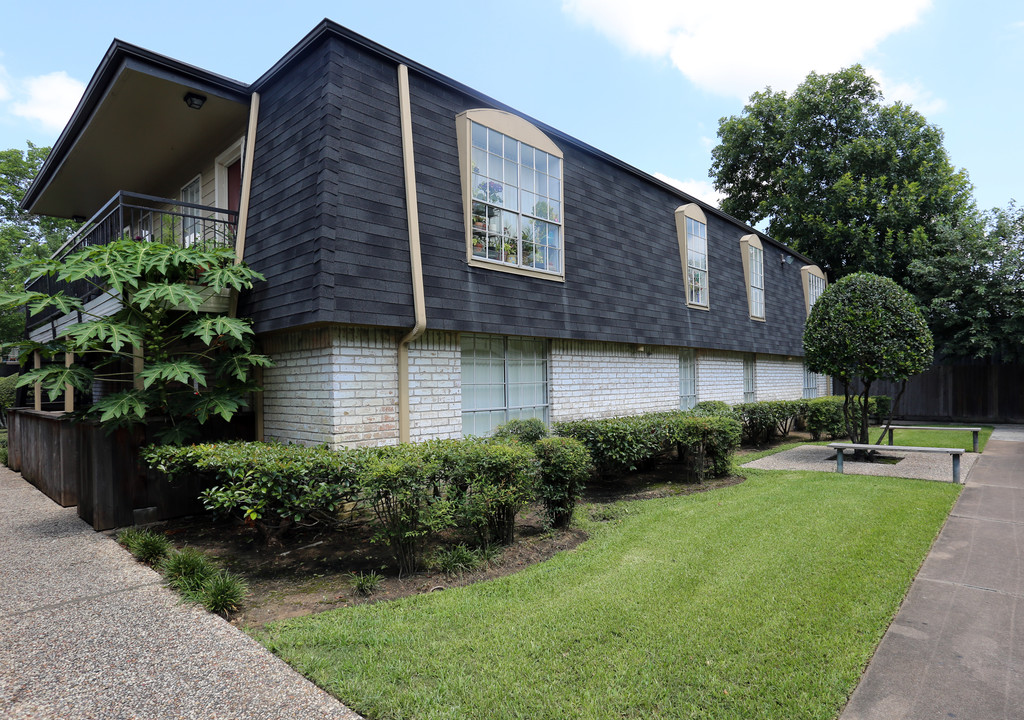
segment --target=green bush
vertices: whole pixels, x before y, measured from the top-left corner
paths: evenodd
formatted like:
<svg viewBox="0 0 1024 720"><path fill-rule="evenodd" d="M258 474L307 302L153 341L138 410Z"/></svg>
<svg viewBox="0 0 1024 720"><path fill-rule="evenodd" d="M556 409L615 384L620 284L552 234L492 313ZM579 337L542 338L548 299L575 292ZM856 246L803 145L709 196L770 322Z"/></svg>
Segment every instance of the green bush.
<svg viewBox="0 0 1024 720"><path fill-rule="evenodd" d="M785 438L790 433L797 418L804 413L804 400L777 400L738 404L734 409L741 421L743 429L743 442L754 445L764 445L778 438Z"/></svg>
<svg viewBox="0 0 1024 720"><path fill-rule="evenodd" d="M451 497L461 520L476 530L483 545L493 541L503 545L511 544L514 539L514 524L516 515L535 495L538 479L539 469L536 456L531 448L516 441L492 441L468 440L459 445L450 487Z"/></svg>
<svg viewBox="0 0 1024 720"><path fill-rule="evenodd" d="M722 401L702 401L697 403L691 412L691 415L700 416L723 416L738 419L738 413L729 405Z"/></svg>
<svg viewBox="0 0 1024 720"><path fill-rule="evenodd" d="M549 435L548 429L544 422L536 417L527 419L514 419L496 427L493 437L500 439L516 439L528 444L533 444Z"/></svg>
<svg viewBox="0 0 1024 720"><path fill-rule="evenodd" d="M150 467L160 471L170 480L197 474L216 484L201 493L205 508L217 513L232 514L254 524L264 541L269 544L278 542L282 534L295 524L312 524L331 519L339 506L353 499L358 466L363 452L345 448L334 452L325 446L311 447L273 443L234 442L180 447L166 446L151 446L143 450L143 459Z"/></svg>
<svg viewBox="0 0 1024 720"><path fill-rule="evenodd" d="M544 505L547 515L553 527L567 527L571 522L575 507L584 486L592 471L591 459L585 447L580 441L566 437L549 437L541 440L533 447L540 464L540 480L537 493Z"/></svg>
<svg viewBox="0 0 1024 720"><path fill-rule="evenodd" d="M154 566L159 565L169 553L171 545L166 536L156 533L149 529L136 527L129 527L120 531L117 536L117 541L127 549L140 561Z"/></svg>
<svg viewBox="0 0 1024 720"><path fill-rule="evenodd" d="M15 387L19 377L18 375L12 375L0 378L0 427L6 427L7 423L7 411L13 407L16 401L16 391Z"/></svg>
<svg viewBox="0 0 1024 720"><path fill-rule="evenodd" d="M589 453L598 473L605 476L618 475L652 465L666 450L666 432L663 419L664 413L593 420L584 420L556 423L553 427L556 436L571 437L583 443Z"/></svg>
<svg viewBox="0 0 1024 720"><path fill-rule="evenodd" d="M702 481L710 474L715 477L722 477L728 475L732 467L732 461L735 451L739 447L741 435L741 423L734 418L722 415L689 415L682 412L666 417L668 441L676 445L679 460L688 465L695 480Z"/></svg>
<svg viewBox="0 0 1024 720"><path fill-rule="evenodd" d="M846 432L843 410L844 398L835 396L827 396L806 401L805 417L805 425L813 440L818 441L824 436L831 440L845 436Z"/></svg>
<svg viewBox="0 0 1024 720"><path fill-rule="evenodd" d="M419 568L422 543L425 536L450 526L452 522L451 502L441 496L441 489L436 482L436 464L430 461L433 446L425 445L402 445L378 448L367 454L358 471L358 487L363 496L372 506L377 527L373 541L386 543L397 563L400 573L411 573Z"/></svg>

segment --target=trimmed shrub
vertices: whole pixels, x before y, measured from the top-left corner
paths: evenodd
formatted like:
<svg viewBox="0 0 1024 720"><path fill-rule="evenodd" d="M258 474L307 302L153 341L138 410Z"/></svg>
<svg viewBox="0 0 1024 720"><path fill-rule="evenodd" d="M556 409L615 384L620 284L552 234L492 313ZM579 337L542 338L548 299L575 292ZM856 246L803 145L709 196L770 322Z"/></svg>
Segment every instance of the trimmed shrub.
<svg viewBox="0 0 1024 720"><path fill-rule="evenodd" d="M460 444L454 457L450 491L460 519L475 530L484 546L493 541L503 545L511 544L514 539L514 523L516 515L535 495L538 479L539 469L536 456L531 448L516 441L492 441L470 440Z"/></svg>
<svg viewBox="0 0 1024 720"><path fill-rule="evenodd" d="M159 565L170 552L171 544L166 536L145 528L129 527L120 531L117 536L117 541L127 549L140 561L153 566Z"/></svg>
<svg viewBox="0 0 1024 720"><path fill-rule="evenodd" d="M500 439L515 439L531 445L548 436L549 432L547 427L543 421L535 418L527 419L514 419L498 426L495 430L493 437Z"/></svg>
<svg viewBox="0 0 1024 720"><path fill-rule="evenodd" d="M423 445L400 445L378 448L368 453L358 472L358 488L372 507L377 527L373 541L387 543L401 573L411 573L419 568L423 537L452 525L452 508L450 502L443 498L435 481L434 464L428 461L429 449Z"/></svg>
<svg viewBox="0 0 1024 720"><path fill-rule="evenodd" d="M763 401L736 405L734 409L738 414L743 426L743 442L755 445L766 444L779 437L784 438L790 433L797 417L804 413L804 401L788 400L790 401Z"/></svg>
<svg viewBox="0 0 1024 720"><path fill-rule="evenodd" d="M843 411L844 398L835 396L827 396L806 401L805 417L805 425L813 440L818 442L824 436L831 440L845 436L846 432Z"/></svg>
<svg viewBox="0 0 1024 720"><path fill-rule="evenodd" d="M701 401L696 404L690 414L696 416L723 416L738 419L739 416L733 407L722 401Z"/></svg>
<svg viewBox="0 0 1024 720"><path fill-rule="evenodd" d="M325 446L311 447L273 443L235 442L178 447L168 446L151 446L143 450L143 459L150 467L160 471L171 481L189 475L199 475L216 484L201 493L204 507L213 512L238 516L256 527L265 543L272 544L279 542L281 535L295 524L313 524L334 519L332 513L355 496L355 480L360 460L364 453L345 448L334 452Z"/></svg>
<svg viewBox="0 0 1024 720"><path fill-rule="evenodd" d="M554 423L554 431L557 436L571 437L583 443L589 453L598 473L605 476L618 475L651 465L665 452L667 441L664 419L665 413L594 420L584 420Z"/></svg>
<svg viewBox="0 0 1024 720"><path fill-rule="evenodd" d="M553 527L567 527L571 522L575 507L584 486L592 471L591 459L585 447L580 441L566 437L549 437L541 440L533 447L540 464L540 480L537 493L544 505L547 515Z"/></svg>
<svg viewBox="0 0 1024 720"><path fill-rule="evenodd" d="M733 456L740 443L741 433L741 425L739 421L731 417L720 415L689 415L682 412L666 417L668 440L676 445L679 460L687 464L694 479L701 482L710 474L715 477L725 477L731 470Z"/></svg>

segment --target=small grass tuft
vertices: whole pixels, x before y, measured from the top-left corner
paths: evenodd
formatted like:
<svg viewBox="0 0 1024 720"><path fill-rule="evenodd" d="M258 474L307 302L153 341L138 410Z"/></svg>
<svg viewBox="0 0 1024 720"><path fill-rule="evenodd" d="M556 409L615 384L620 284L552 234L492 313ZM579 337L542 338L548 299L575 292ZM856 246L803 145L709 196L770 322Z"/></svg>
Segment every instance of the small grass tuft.
<svg viewBox="0 0 1024 720"><path fill-rule="evenodd" d="M365 596L369 596L376 592L380 587L384 577L373 571L365 573L356 573L354 572L349 574L349 583L353 590L359 594Z"/></svg>
<svg viewBox="0 0 1024 720"><path fill-rule="evenodd" d="M153 566L158 566L167 556L171 548L171 543L164 535L156 533L146 528L130 527L120 531L117 536L117 541L127 549L140 561Z"/></svg>
<svg viewBox="0 0 1024 720"><path fill-rule="evenodd" d="M436 550L431 559L431 565L433 569L451 575L455 575L476 570L482 562L481 552L464 544L460 544L449 548Z"/></svg>
<svg viewBox="0 0 1024 720"><path fill-rule="evenodd" d="M166 559L161 567L168 585L182 593L194 592L200 590L205 583L216 574L218 569L211 559L196 548L186 547L181 550L171 553Z"/></svg>
<svg viewBox="0 0 1024 720"><path fill-rule="evenodd" d="M210 612L219 614L226 618L230 613L235 612L240 608L248 591L248 586L241 578L225 570L219 570L205 580L200 588L182 593L184 598L198 603Z"/></svg>

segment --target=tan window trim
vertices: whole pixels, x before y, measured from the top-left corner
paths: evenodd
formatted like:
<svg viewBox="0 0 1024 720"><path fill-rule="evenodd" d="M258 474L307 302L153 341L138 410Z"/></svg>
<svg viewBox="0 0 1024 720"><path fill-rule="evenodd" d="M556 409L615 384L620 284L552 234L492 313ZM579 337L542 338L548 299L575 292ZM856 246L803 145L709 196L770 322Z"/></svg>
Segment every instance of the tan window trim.
<svg viewBox="0 0 1024 720"><path fill-rule="evenodd" d="M708 300L707 304L697 304L690 302L690 296L686 223L687 217L702 223L707 227L707 218L700 206L694 203L690 203L676 208L675 217L677 233L684 284L684 296L687 308L710 311L710 246L707 255L708 267L707 271L708 279L708 285L707 292Z"/></svg>
<svg viewBox="0 0 1024 720"><path fill-rule="evenodd" d="M765 303L764 314L760 316L753 314L753 297L751 281L750 253L749 248L754 247L760 249L762 253L762 282L766 285L764 277L764 250L759 237L755 234L747 234L740 239L741 255L743 265L744 281L748 304L748 314L751 320L762 322L766 322L767 306L767 287L762 287Z"/></svg>
<svg viewBox="0 0 1024 720"><path fill-rule="evenodd" d="M564 154L546 134L524 119L509 112L485 108L466 110L456 116L456 128L463 203L466 255L467 264L474 267L564 283L566 258L566 244L564 198L565 176ZM559 158L562 162L562 174L559 200L562 210L561 262L557 273L543 270L519 267L473 256L472 237L472 140L471 125L473 121Z"/></svg>

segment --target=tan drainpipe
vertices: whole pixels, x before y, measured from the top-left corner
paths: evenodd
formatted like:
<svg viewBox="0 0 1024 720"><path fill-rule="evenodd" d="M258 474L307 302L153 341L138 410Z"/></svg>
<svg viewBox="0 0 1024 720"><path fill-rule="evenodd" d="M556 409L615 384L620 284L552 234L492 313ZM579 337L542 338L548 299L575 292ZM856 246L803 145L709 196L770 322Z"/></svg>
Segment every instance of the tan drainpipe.
<svg viewBox="0 0 1024 720"><path fill-rule="evenodd" d="M398 342L399 405L398 409L399 427L399 442L406 443L410 441L409 376L408 346L423 334L426 328L426 317L418 219L418 211L408 72L407 66L401 63L398 67L398 77L402 144L408 224L415 324L409 333Z"/></svg>

